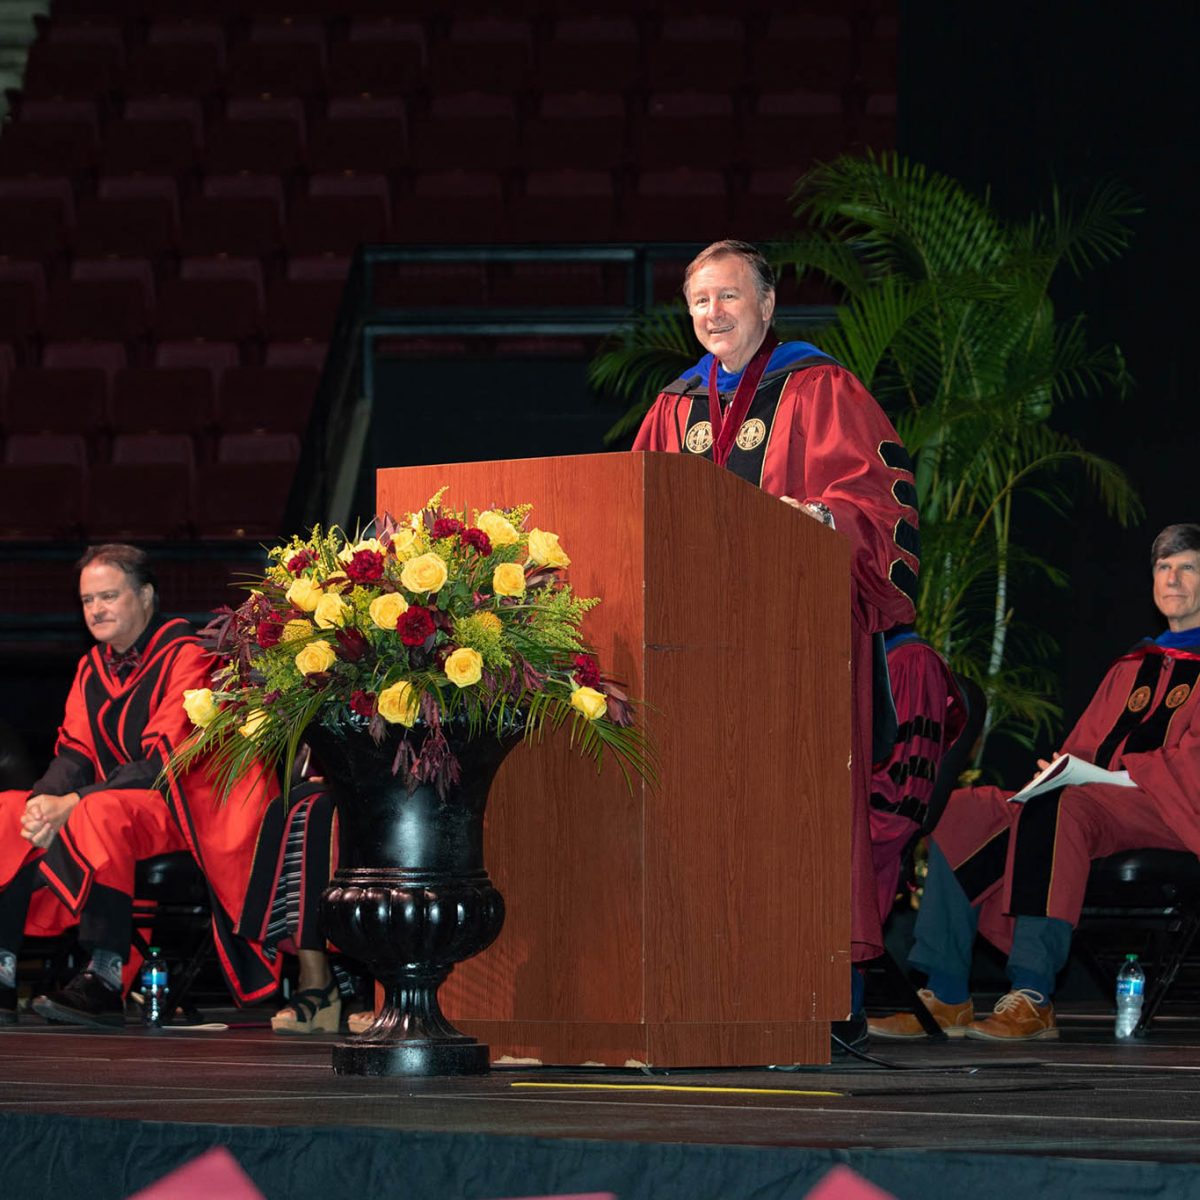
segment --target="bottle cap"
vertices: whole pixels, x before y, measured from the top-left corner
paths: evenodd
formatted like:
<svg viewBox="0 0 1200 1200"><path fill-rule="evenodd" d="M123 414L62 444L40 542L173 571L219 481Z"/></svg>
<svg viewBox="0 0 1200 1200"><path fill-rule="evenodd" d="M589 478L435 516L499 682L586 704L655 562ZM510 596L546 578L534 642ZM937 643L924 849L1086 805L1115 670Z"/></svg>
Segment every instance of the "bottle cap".
<svg viewBox="0 0 1200 1200"><path fill-rule="evenodd" d="M155 946L148 947L149 956L153 957L160 955L160 948Z"/></svg>
<svg viewBox="0 0 1200 1200"><path fill-rule="evenodd" d="M1127 962L1132 961L1136 962L1138 959L1138 955L1135 953L1127 953L1125 957Z"/></svg>

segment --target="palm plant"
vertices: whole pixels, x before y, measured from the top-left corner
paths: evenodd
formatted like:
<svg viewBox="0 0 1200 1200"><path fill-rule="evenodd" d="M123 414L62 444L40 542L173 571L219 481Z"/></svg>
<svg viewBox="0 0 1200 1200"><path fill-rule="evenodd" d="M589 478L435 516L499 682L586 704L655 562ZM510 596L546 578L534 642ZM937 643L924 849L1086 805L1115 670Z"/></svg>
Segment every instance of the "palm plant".
<svg viewBox="0 0 1200 1200"><path fill-rule="evenodd" d="M776 267L824 276L845 296L832 324L807 336L861 378L892 416L914 459L923 539L917 627L959 670L981 681L989 696L988 732L1001 729L1029 746L1058 719L1048 638L1018 617L1022 586L1039 577L1063 584L1063 571L1019 540L1019 521L1039 512L1064 513L1071 505L1081 474L1111 516L1126 525L1140 514L1138 501L1122 470L1050 423L1064 400L1109 390L1122 394L1129 381L1117 346L1088 347L1083 318L1059 319L1050 296L1051 283L1063 268L1080 273L1121 253L1131 237L1127 220L1137 211L1128 193L1114 185L1102 186L1074 209L1053 192L1048 213L1009 223L955 181L894 154L846 158L814 168L799 181L793 200L803 232L771 249ZM695 359L695 350L678 352L687 317L680 308L652 314L605 348L591 366L593 382L631 398L635 384L645 398L647 371L662 364L659 384ZM640 404L614 430L633 424Z"/></svg>

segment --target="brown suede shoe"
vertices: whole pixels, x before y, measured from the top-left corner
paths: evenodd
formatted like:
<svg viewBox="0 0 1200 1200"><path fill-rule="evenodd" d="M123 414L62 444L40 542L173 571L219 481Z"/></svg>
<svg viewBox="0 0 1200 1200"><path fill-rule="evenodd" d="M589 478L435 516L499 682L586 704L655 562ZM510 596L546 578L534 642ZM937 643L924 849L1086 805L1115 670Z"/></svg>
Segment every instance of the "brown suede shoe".
<svg viewBox="0 0 1200 1200"><path fill-rule="evenodd" d="M1002 1041L1058 1039L1059 1035L1053 1006L1042 993L1028 988L1007 993L998 1000L991 1015L971 1023L966 1030L966 1036L973 1039Z"/></svg>
<svg viewBox="0 0 1200 1200"><path fill-rule="evenodd" d="M959 1004L948 1004L941 1002L931 990L922 988L917 993L948 1037L962 1037L974 1018L973 1002L970 998ZM871 1036L886 1040L911 1040L923 1038L928 1036L915 1015L909 1011L884 1018L868 1018L868 1029Z"/></svg>

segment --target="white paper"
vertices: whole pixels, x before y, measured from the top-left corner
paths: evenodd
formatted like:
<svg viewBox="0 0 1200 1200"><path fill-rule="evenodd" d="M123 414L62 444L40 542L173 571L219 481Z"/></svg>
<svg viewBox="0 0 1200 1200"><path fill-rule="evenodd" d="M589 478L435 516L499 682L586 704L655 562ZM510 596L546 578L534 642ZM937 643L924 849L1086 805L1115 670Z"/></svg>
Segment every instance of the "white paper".
<svg viewBox="0 0 1200 1200"><path fill-rule="evenodd" d="M1027 785L1010 797L1010 801L1022 803L1032 797L1057 788L1092 783L1101 783L1125 787L1135 786L1127 771L1113 771L1105 769L1078 757L1068 754L1059 757L1038 773Z"/></svg>

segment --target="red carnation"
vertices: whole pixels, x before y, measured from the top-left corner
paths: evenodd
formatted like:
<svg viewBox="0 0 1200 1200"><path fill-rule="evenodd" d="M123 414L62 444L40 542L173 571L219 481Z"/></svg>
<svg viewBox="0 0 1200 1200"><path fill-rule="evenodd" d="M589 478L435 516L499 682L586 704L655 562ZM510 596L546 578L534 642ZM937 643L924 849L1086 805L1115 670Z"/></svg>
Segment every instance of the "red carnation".
<svg viewBox="0 0 1200 1200"><path fill-rule="evenodd" d="M256 627L255 638L259 646L265 649L273 647L278 644L281 639L283 623L276 615L272 614L259 622Z"/></svg>
<svg viewBox="0 0 1200 1200"><path fill-rule="evenodd" d="M286 563L286 568L292 575L297 576L307 567L316 563L317 559L315 553L307 548L299 552Z"/></svg>
<svg viewBox="0 0 1200 1200"><path fill-rule="evenodd" d="M575 678L581 687L599 688L601 680L601 674L596 660L589 656L580 654L574 657Z"/></svg>
<svg viewBox="0 0 1200 1200"><path fill-rule="evenodd" d="M369 549L355 551L345 567L346 574L355 584L364 584L377 581L383 576L384 568L384 558L380 552Z"/></svg>
<svg viewBox="0 0 1200 1200"><path fill-rule="evenodd" d="M361 690L353 690L349 702L349 706L353 712L367 719L373 718L377 710L377 703L375 693Z"/></svg>
<svg viewBox="0 0 1200 1200"><path fill-rule="evenodd" d="M428 610L421 606L411 606L400 616L396 628L404 645L414 647L421 646L434 632L434 623Z"/></svg>
<svg viewBox="0 0 1200 1200"><path fill-rule="evenodd" d="M455 518L448 518L442 517L435 520L432 527L431 535L434 540L447 538L462 533L465 528L463 522Z"/></svg>
<svg viewBox="0 0 1200 1200"><path fill-rule="evenodd" d="M482 530L474 526L465 530L462 535L462 541L473 548L481 555L486 556L491 553L492 547L489 536Z"/></svg>

